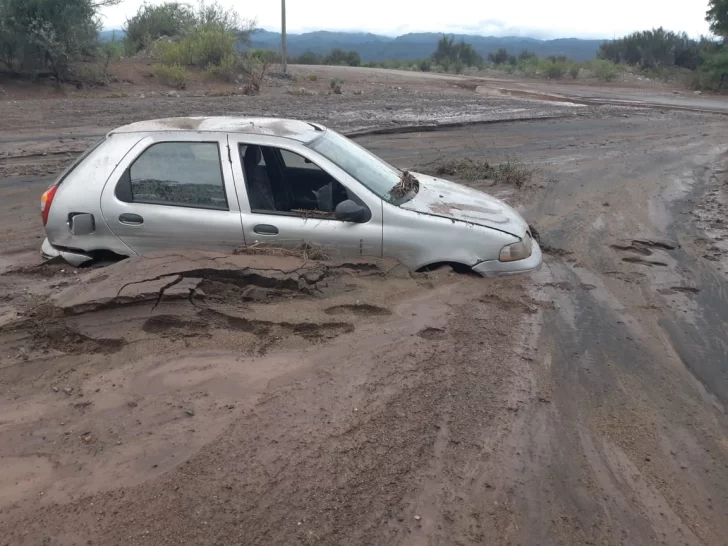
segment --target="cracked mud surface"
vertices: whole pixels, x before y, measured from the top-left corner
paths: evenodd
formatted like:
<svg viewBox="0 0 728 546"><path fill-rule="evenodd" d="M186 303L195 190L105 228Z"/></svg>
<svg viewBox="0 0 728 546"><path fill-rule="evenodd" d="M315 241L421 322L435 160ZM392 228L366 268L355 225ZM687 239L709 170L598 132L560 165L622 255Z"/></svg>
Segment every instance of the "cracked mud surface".
<svg viewBox="0 0 728 546"><path fill-rule="evenodd" d="M444 130L436 132L362 137L358 142L406 170L438 158L483 157L492 162L514 156L540 171L525 189L499 188L499 193L537 227L547 257L543 269L525 277L486 280L439 271L412 277L387 262L344 263L285 261L195 252L131 260L106 269L80 271L58 264L37 268L37 199L44 181L0 181L3 208L9 221L0 250L0 388L0 544L71 546L88 544L501 545L525 544L690 545L722 546L728 533L728 329L727 118L634 109L630 113Z"/></svg>

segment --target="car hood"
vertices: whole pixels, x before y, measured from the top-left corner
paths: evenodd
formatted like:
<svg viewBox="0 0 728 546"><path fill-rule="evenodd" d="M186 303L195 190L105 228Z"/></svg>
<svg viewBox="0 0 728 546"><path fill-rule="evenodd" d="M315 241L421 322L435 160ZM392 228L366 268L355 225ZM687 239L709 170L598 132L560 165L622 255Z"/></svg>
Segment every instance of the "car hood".
<svg viewBox="0 0 728 546"><path fill-rule="evenodd" d="M502 231L522 238L528 230L528 225L519 213L502 201L482 192L445 180L417 173L412 173L419 182L420 186L418 193L413 199L400 205L404 209L455 220L468 222Z"/></svg>

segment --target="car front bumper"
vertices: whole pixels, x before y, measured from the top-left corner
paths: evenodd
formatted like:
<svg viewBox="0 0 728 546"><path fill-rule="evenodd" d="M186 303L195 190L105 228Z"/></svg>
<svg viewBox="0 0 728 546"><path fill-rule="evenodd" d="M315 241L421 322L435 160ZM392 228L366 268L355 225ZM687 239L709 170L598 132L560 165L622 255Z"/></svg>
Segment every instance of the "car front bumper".
<svg viewBox="0 0 728 546"><path fill-rule="evenodd" d="M49 260L55 258L61 258L71 265L77 267L87 262L91 261L94 257L84 254L65 250L54 247L46 237L42 244L40 253L44 260Z"/></svg>
<svg viewBox="0 0 728 546"><path fill-rule="evenodd" d="M483 261L472 267L473 271L485 277L494 277L506 275L522 273L535 270L541 266L543 259L542 251L538 243L534 239L532 249L531 256L525 259L511 262L502 262L498 260Z"/></svg>

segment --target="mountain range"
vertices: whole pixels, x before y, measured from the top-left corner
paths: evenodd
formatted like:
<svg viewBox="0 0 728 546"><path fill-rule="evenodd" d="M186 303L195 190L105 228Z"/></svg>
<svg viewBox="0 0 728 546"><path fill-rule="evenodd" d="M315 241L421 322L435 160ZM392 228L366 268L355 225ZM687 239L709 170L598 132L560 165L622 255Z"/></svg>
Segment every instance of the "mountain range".
<svg viewBox="0 0 728 546"><path fill-rule="evenodd" d="M287 34L289 56L297 56L308 51L319 54L327 54L334 48L358 51L363 62L382 61L390 59L409 60L430 57L435 50L442 33L412 33L394 37L368 33L317 31L298 34ZM484 57L500 48L504 48L514 55L524 50L534 51L538 56L563 55L578 61L593 59L603 40L596 40L569 38L546 40L514 36L497 37L460 34L446 34L454 37L456 41L462 40L470 44ZM279 50L281 42L281 33L261 29L255 32L252 38L252 47ZM101 33L101 40L110 40L114 32L117 39L123 38L123 31L106 30Z"/></svg>

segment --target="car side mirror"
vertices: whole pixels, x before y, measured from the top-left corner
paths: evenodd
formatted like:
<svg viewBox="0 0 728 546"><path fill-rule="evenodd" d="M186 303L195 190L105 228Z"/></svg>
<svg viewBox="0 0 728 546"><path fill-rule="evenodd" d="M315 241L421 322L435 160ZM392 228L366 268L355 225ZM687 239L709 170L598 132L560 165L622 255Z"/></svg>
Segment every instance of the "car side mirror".
<svg viewBox="0 0 728 546"><path fill-rule="evenodd" d="M368 209L358 204L352 200L345 200L337 205L335 211L335 219L342 221L356 223L363 223L369 221L369 214Z"/></svg>

